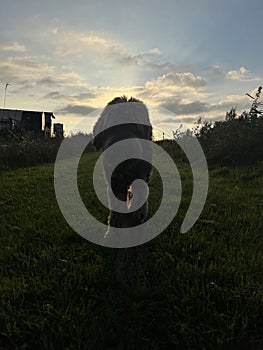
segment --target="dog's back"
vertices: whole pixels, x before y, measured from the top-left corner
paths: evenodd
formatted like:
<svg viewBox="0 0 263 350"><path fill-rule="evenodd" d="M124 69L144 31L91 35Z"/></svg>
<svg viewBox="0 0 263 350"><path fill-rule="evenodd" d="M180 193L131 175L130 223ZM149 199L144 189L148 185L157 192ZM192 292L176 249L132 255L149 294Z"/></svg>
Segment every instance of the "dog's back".
<svg viewBox="0 0 263 350"><path fill-rule="evenodd" d="M128 99L124 96L116 98L109 103L103 111L100 117L95 125L93 130L94 138L93 144L97 150L105 151L109 147L118 142L128 139L136 139L127 150L127 160L123 161L113 170L111 166L113 160L111 156L103 155L104 170L107 183L112 189L115 195L121 200L126 200L128 189L135 179L142 179L148 183L152 167L150 163L143 160L147 152L147 159L151 159L151 143L148 147L143 146L142 139L152 141L152 127L150 123L147 107L142 102L133 98ZM119 218L122 222L117 224L122 226L124 221L127 219L129 214L115 214L111 215L110 224L116 225ZM133 216L133 224L137 224L146 217L146 204L143 210L143 214L140 214L142 210ZM137 158L129 157L129 151L134 151L138 156ZM112 176L110 176L112 169L113 171Z"/></svg>

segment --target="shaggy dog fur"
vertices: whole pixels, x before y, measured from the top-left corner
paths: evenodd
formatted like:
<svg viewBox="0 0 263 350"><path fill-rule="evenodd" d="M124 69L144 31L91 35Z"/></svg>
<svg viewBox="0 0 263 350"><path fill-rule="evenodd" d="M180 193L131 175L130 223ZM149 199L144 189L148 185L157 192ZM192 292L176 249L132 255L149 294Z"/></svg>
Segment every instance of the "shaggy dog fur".
<svg viewBox="0 0 263 350"><path fill-rule="evenodd" d="M143 102L133 98L127 99L126 95L121 97L117 97L108 103L94 127L93 133L97 136L94 137L93 144L97 150L103 151L115 143L126 139L135 138L148 140L152 140L152 127L149 120L148 111ZM113 192L118 199L126 202L128 208L132 209L132 191L131 184L136 179L141 179L148 183L152 167L150 163L136 158L126 160L118 165L113 171L111 179L107 175L111 166L110 161L104 155L103 163L105 176L108 188L111 186ZM145 203L142 207L135 211L130 213L120 213L113 211L110 212L108 223L109 227L129 227L136 226L145 221L147 214L147 203L145 197ZM129 123L129 117L125 119L125 115L128 116L130 112L133 113L132 123ZM110 203L115 200L108 195L108 199ZM143 150L138 141L138 149ZM120 119L123 120L123 124L115 124L120 123ZM150 146L147 152L151 152ZM135 122L137 119L138 123Z"/></svg>

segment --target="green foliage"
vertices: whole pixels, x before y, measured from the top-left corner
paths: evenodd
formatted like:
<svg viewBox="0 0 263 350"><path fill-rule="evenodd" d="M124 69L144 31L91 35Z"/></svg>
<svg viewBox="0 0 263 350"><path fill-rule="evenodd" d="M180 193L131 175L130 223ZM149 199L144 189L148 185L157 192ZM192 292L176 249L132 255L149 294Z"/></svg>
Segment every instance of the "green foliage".
<svg viewBox="0 0 263 350"><path fill-rule="evenodd" d="M188 163L187 157L177 142L175 142L175 140L164 139L166 140L157 141L156 143L160 146L167 152L168 152L171 157L177 161L175 162L183 162ZM184 137L183 133L181 136Z"/></svg>
<svg viewBox="0 0 263 350"><path fill-rule="evenodd" d="M45 139L42 137L34 137L30 135L23 130L9 130L5 129L0 131L0 170L13 169L21 167L32 166L45 163L50 163L55 161L59 147L63 139L58 137ZM78 133L70 136L70 139L74 139L77 143L79 139L83 138L88 139L92 138L90 134ZM95 151L91 144L87 147L86 151Z"/></svg>
<svg viewBox="0 0 263 350"><path fill-rule="evenodd" d="M190 167L180 161L177 165L183 181L183 194L181 206L176 218L161 235L141 247L132 248L133 253L140 249L144 253L141 267L144 272L144 282L131 287L115 279L115 270L121 251L97 246L85 240L72 231L65 221L57 206L53 185L53 164L2 172L0 176L0 218L1 222L0 241L0 349L148 349L258 349L262 348L262 298L263 294L262 279L263 264L262 247L263 218L262 213L263 163L253 167L235 168L215 168L210 173L210 187L207 202L201 217L192 229L185 234L180 234L179 229L188 207L192 193L192 177ZM100 220L105 222L109 211L98 203L92 188L93 168L98 156L97 152L83 155L79 168L78 181L81 195L87 207ZM156 211L162 194L161 181L155 171L150 182L150 216Z"/></svg>
<svg viewBox="0 0 263 350"><path fill-rule="evenodd" d="M253 164L259 161L263 160L263 117L259 115L244 112L239 116L238 116L234 107L226 115L226 119L223 121L217 121L213 123L209 122L205 122L196 129L196 134L202 146L209 164L228 165L246 165Z"/></svg>

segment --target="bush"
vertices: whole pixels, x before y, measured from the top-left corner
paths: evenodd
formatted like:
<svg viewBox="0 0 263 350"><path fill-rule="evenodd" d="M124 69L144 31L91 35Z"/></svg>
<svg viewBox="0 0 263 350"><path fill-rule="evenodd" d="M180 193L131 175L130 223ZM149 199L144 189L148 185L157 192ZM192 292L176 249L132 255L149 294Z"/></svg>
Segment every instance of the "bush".
<svg viewBox="0 0 263 350"><path fill-rule="evenodd" d="M218 121L214 123L206 122L195 132L200 142L206 155L208 163L222 165L248 165L263 160L263 117L244 112L239 116L236 115L234 107L226 115L226 119L223 121Z"/></svg>
<svg viewBox="0 0 263 350"><path fill-rule="evenodd" d="M0 130L0 170L11 169L22 167L32 166L45 163L53 162L55 161L58 150L63 139L58 137L45 139L42 137L33 137L22 130ZM67 139L77 138L90 138L90 135L80 133ZM94 151L93 146L89 145L85 151Z"/></svg>
<svg viewBox="0 0 263 350"><path fill-rule="evenodd" d="M57 152L61 141L56 139L43 140L16 140L0 145L0 168L1 170L20 167L33 166L39 164L51 162L55 161Z"/></svg>

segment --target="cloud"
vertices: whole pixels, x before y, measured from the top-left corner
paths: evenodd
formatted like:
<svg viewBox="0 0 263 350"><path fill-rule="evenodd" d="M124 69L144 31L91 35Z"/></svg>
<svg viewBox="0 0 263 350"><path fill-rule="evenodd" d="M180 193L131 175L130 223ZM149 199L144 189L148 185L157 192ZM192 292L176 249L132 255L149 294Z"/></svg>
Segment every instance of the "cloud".
<svg viewBox="0 0 263 350"><path fill-rule="evenodd" d="M207 97L207 93L205 92L205 88L207 84L206 80L202 77L196 76L190 72L177 73L173 72L169 72L152 80L146 82L142 89L138 90L138 98L149 100L158 104L179 99L183 99L188 98L193 99L194 97L199 99Z"/></svg>
<svg viewBox="0 0 263 350"><path fill-rule="evenodd" d="M230 95L219 101L217 103L213 104L210 105L210 111L224 111L224 112L228 111L233 107L238 107L239 109L240 110L245 109L248 105L249 100L248 99L246 96L242 95Z"/></svg>
<svg viewBox="0 0 263 350"><path fill-rule="evenodd" d="M167 72L182 72L189 69L194 68L192 64L181 65L177 65L165 60L162 53L158 48L154 48L142 53L136 54L132 54L122 55L119 59L120 64L128 65L132 65L144 68L149 68L156 71Z"/></svg>
<svg viewBox="0 0 263 350"><path fill-rule="evenodd" d="M110 56L118 54L124 54L125 49L122 45L113 40L109 38L103 37L102 35L92 32L74 32L56 30L58 31L53 32L52 40L55 47L54 54L57 57L75 56L80 57L85 57L90 56L96 54L98 59L102 58L104 57L99 55L103 55Z"/></svg>
<svg viewBox="0 0 263 350"><path fill-rule="evenodd" d="M57 99L55 100L59 99L64 98L62 99L66 98L64 94L63 96L59 91L53 91L49 93L44 96L44 98L49 99Z"/></svg>
<svg viewBox="0 0 263 350"><path fill-rule="evenodd" d="M202 69L202 72L207 75L209 76L218 77L223 76L224 74L223 70L221 70L221 68L217 65L212 65L207 67L206 67Z"/></svg>
<svg viewBox="0 0 263 350"><path fill-rule="evenodd" d="M179 96L175 94L173 97L165 99L162 103L159 104L160 107L172 112L169 116L165 117L166 112L159 115L158 120L159 125L165 126L165 124L170 125L174 124L175 126L181 119L185 123L190 125L197 121L201 117L202 119L214 121L217 120L223 120L227 111L228 111L233 107L237 107L237 112L240 113L244 111L248 106L248 100L246 96L242 95L230 95L222 99L212 103L207 99L197 100L189 100L190 96L186 99Z"/></svg>
<svg viewBox="0 0 263 350"><path fill-rule="evenodd" d="M209 111L209 105L205 102L199 101L195 101L188 103L183 103L180 101L168 101L162 104L161 103L161 107L166 108L177 115L183 115L196 114L203 113Z"/></svg>
<svg viewBox="0 0 263 350"><path fill-rule="evenodd" d="M105 35L94 32L89 32L67 31L56 28L56 30L50 28L50 33L45 34L49 41L49 45L52 44L54 48L53 53L56 58L64 58L69 56L75 58L89 60L90 65L97 65L102 62L107 63L108 68L112 69L112 65L117 65L130 68L133 66L138 68L155 70L162 72L167 72L171 71L176 72L180 72L191 69L194 66L190 64L180 65L172 63L166 60L161 50L157 47L138 53L131 53L129 47L124 43Z"/></svg>
<svg viewBox="0 0 263 350"><path fill-rule="evenodd" d="M256 81L261 79L258 77L256 77L244 67L241 67L237 70L233 70L226 73L225 78L230 80L247 81Z"/></svg>
<svg viewBox="0 0 263 350"><path fill-rule="evenodd" d="M89 115L97 108L103 107L116 96L125 94L139 98L147 104L167 109L188 123L195 121L201 115L210 119L219 114L224 118L225 112L233 106L243 105L245 101L234 96L212 103L207 92L207 82L203 74L218 76L223 73L218 65L211 66L201 71L202 75L193 74L190 70L190 66L178 66L166 60L160 49L156 47L137 53L132 53L127 46L109 37L93 32L85 33L62 31L58 28L52 32L52 36L47 36L50 40L49 49L55 52L55 56L16 56L4 57L0 63L0 81L9 81L13 78L14 83L20 87L17 91L11 90L12 94L19 91L21 104L28 92L36 94L34 99L40 103L47 104L64 118L76 118ZM227 72L228 79L252 78L252 74L242 66L238 71ZM168 125L179 122L171 116L156 115L155 120ZM154 78L136 85L144 76L153 77L149 72L150 68L154 73ZM120 83L116 85L116 70L118 72ZM96 76L101 73L93 82L91 77L93 71ZM84 59L86 63L82 65L78 58ZM102 70L109 66L112 72ZM129 73L134 79L126 79ZM19 49L19 44L12 47ZM140 73L147 70L147 75ZM112 73L113 83L109 77ZM129 71L131 65L133 70Z"/></svg>
<svg viewBox="0 0 263 350"><path fill-rule="evenodd" d="M163 72L171 72L169 71L178 72L182 72L186 70L193 68L193 65L189 64L185 65L178 65L164 60L162 55L150 55L149 56L147 52L139 54L123 56L118 60L120 64L128 65L132 65L144 68L148 68L152 70Z"/></svg>
<svg viewBox="0 0 263 350"><path fill-rule="evenodd" d="M58 109L54 112L58 114L60 114L59 113L64 115L67 114L74 114L84 116L86 116L92 112L96 110L97 109L90 106L80 105L72 105L70 104L60 109Z"/></svg>
<svg viewBox="0 0 263 350"><path fill-rule="evenodd" d="M132 64L140 66L147 65L152 65L155 61L159 59L160 56L162 56L162 53L159 48L155 48L138 54L134 54L124 53L119 58L119 62L122 64Z"/></svg>
<svg viewBox="0 0 263 350"><path fill-rule="evenodd" d="M58 81L49 76L41 78L37 81L37 85L42 85L42 86L44 85L50 87L54 86L58 86L59 85Z"/></svg>
<svg viewBox="0 0 263 350"><path fill-rule="evenodd" d="M157 88L160 89L164 88L185 87L193 89L199 89L205 87L207 84L205 79L199 76L195 76L191 73L190 72L182 73L175 73L171 72L169 73L164 75L154 80L150 81L147 82L145 86L149 89Z"/></svg>
<svg viewBox="0 0 263 350"><path fill-rule="evenodd" d="M178 122L175 116L175 118L166 118L161 120L162 124L177 124ZM195 116L191 117L184 117L182 121L185 123L192 123L196 122L198 118ZM181 121L181 120L179 121L180 123Z"/></svg>
<svg viewBox="0 0 263 350"><path fill-rule="evenodd" d="M38 57L26 56L17 56L15 57L6 57L2 64L6 67L23 69L47 71L47 70L52 71L54 70L54 66L50 66L47 64L40 63Z"/></svg>
<svg viewBox="0 0 263 350"><path fill-rule="evenodd" d="M53 91L52 91L44 95L44 98L47 99L56 99L54 100L62 99L66 100L71 101L74 103L80 103L83 101L85 101L93 99L96 97L96 94L92 92L88 92L78 93L69 94L65 95L66 94L61 94L61 91L57 90ZM63 111L64 109L62 108L61 110Z"/></svg>
<svg viewBox="0 0 263 350"><path fill-rule="evenodd" d="M54 99L55 95L52 95L52 90L50 93L50 89L55 90L59 93L56 97L61 99L63 97L68 100L75 100L74 95L77 95L79 90L87 89L88 85L80 75L72 71L68 71L65 67L54 66L50 66L44 63L39 62L38 61L36 67L34 61L32 65L24 59L25 60L20 61L18 66L16 60L8 62L8 64L5 62L0 63L0 81L11 81L13 85L19 86L12 92L22 94L29 90L34 91L34 94L42 95L45 99L49 98ZM1 70L1 66L7 68L3 71ZM24 67L22 63L25 63ZM90 93L89 97L91 97Z"/></svg>
<svg viewBox="0 0 263 350"><path fill-rule="evenodd" d="M206 101L195 100L190 102L186 102L185 100L176 99L172 100L168 100L160 105L165 108L166 108L177 115L181 115L185 116L190 115L198 115L203 114L209 116L209 120L215 112L221 113L221 118L225 116L225 112L228 111L233 107L237 106L239 110L245 109L247 105L247 99L245 96L237 95L230 95L225 98L214 103L209 103ZM184 121L185 119L188 117L184 117Z"/></svg>
<svg viewBox="0 0 263 350"><path fill-rule="evenodd" d="M26 51L26 47L23 45L16 42L7 42L5 43L0 43L0 51L18 52L24 52Z"/></svg>
<svg viewBox="0 0 263 350"><path fill-rule="evenodd" d="M162 54L159 48L154 48L138 54L131 54L126 45L113 39L108 36L93 32L89 32L65 31L57 29L52 35L52 39L54 47L54 55L57 57L61 57L72 56L80 58L85 58L89 57L90 63L95 64L102 61L113 62L124 65L131 65L131 64L139 66L154 66L159 64L158 62Z"/></svg>
<svg viewBox="0 0 263 350"><path fill-rule="evenodd" d="M33 76L31 77L29 73L29 76L24 76L25 80L19 80L17 76L14 84L18 84L20 87L13 91L15 93L23 92L27 90L31 90L40 91L40 89L58 88L62 86L61 82L49 76L45 76L41 77Z"/></svg>
<svg viewBox="0 0 263 350"><path fill-rule="evenodd" d="M69 97L74 98L78 100L82 100L93 99L97 96L95 92L88 91L84 91L84 92L72 94L72 95Z"/></svg>
<svg viewBox="0 0 263 350"><path fill-rule="evenodd" d="M39 58L30 56L25 56L21 57L18 56L14 57L5 57L0 63L0 79L4 81L8 81L13 78L17 82L21 82L24 80L34 80L39 79L44 76L48 76L52 74L55 70L55 66L52 66L45 63L40 62Z"/></svg>

